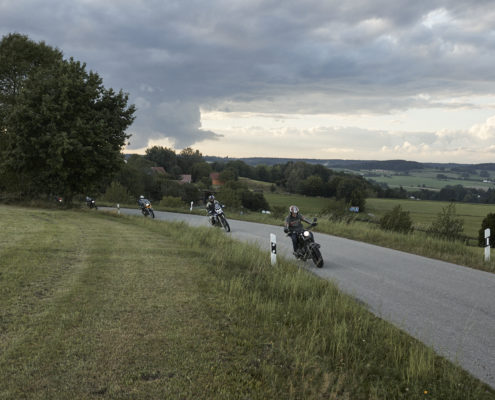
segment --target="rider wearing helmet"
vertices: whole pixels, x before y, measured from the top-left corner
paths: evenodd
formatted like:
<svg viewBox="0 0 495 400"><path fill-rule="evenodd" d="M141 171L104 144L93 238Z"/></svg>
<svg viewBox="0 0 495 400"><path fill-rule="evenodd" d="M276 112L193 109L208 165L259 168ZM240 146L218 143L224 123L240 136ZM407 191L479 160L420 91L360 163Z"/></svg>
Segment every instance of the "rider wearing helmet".
<svg viewBox="0 0 495 400"><path fill-rule="evenodd" d="M140 197L137 202L138 202L139 207L142 209L145 207L146 203L150 202L142 195L140 195Z"/></svg>
<svg viewBox="0 0 495 400"><path fill-rule="evenodd" d="M213 217L215 208L215 204L219 204L219 202L215 199L214 195L210 195L208 198L208 203L207 201L206 207L207 213L211 224L215 223L213 222Z"/></svg>
<svg viewBox="0 0 495 400"><path fill-rule="evenodd" d="M305 229L304 228L302 222L303 221L311 225L311 221L307 220L303 215L299 213L298 207L292 204L289 208L289 214L286 218L284 226L284 232L290 236L292 240L294 254L296 257L299 256L298 233Z"/></svg>

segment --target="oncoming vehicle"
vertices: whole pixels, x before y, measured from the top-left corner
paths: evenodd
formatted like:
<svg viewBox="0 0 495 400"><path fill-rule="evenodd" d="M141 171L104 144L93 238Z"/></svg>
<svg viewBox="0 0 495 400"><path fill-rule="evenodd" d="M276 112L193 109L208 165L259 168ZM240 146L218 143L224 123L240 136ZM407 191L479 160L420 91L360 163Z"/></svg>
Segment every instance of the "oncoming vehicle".
<svg viewBox="0 0 495 400"><path fill-rule="evenodd" d="M310 229L317 225L317 220L318 219L314 218L313 223L306 229L297 233L297 237L298 249L296 257L297 258L303 261L307 261L308 259L312 259L316 267L322 268L324 263L320 250L320 245L314 241L314 236Z"/></svg>
<svg viewBox="0 0 495 400"><path fill-rule="evenodd" d="M151 205L150 201L144 198L145 197L141 195L139 200L138 201L139 207L140 205L141 211L142 213L145 217L150 216L155 219L155 215Z"/></svg>
<svg viewBox="0 0 495 400"><path fill-rule="evenodd" d="M323 259L320 250L319 251L320 245L314 241L314 237L310 229L317 225L317 220L315 217L312 222L305 218L299 211L298 207L292 204L289 208L289 214L286 218L284 226L284 232L291 238L295 257L304 261L311 258L316 266L320 269L323 265ZM308 223L310 225L307 230L303 226L302 222Z"/></svg>
<svg viewBox="0 0 495 400"><path fill-rule="evenodd" d="M215 226L222 227L228 232L230 232L230 226L225 216L223 209L224 206L217 201L213 195L208 196L208 202L206 205L206 210L208 214L209 220L211 225Z"/></svg>
<svg viewBox="0 0 495 400"><path fill-rule="evenodd" d="M230 232L230 226L226 218L221 204L217 203L214 208L214 212L211 219L212 225L220 226L224 228L226 232Z"/></svg>

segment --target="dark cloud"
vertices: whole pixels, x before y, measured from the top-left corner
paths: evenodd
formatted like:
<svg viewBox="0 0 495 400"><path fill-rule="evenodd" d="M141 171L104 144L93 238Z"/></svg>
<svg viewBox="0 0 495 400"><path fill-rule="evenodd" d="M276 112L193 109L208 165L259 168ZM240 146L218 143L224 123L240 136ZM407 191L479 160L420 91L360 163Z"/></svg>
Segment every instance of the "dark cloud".
<svg viewBox="0 0 495 400"><path fill-rule="evenodd" d="M0 34L19 32L57 47L66 55L84 61L104 78L105 85L129 92L139 108L133 130L132 147L146 146L149 139L169 138L179 148L207 139L220 138L216 133L201 129L200 107L213 109L219 107L245 111L326 113L339 112L364 112L385 113L417 106L440 106L424 98L418 101L417 94L424 93L441 96L465 94L486 94L493 90L495 53L494 48L495 17L491 1L419 0L377 0L325 1L321 0L255 1L234 2L225 0L137 1L53 1L19 0L0 3Z"/></svg>

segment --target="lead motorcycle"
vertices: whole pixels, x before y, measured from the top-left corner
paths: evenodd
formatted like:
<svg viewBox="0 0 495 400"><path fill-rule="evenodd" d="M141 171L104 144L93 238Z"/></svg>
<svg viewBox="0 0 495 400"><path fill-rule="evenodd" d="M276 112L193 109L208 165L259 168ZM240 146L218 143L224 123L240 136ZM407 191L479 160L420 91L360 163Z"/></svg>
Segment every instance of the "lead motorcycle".
<svg viewBox="0 0 495 400"><path fill-rule="evenodd" d="M145 217L150 216L155 219L155 215L150 202L146 200L144 204L141 206L141 210L143 214Z"/></svg>
<svg viewBox="0 0 495 400"><path fill-rule="evenodd" d="M297 250L298 255L297 258L303 261L307 261L308 259L312 259L316 267L322 268L324 263L320 250L320 245L314 241L314 236L310 229L317 225L317 220L315 217L312 224L308 228L301 231L297 233L298 251ZM285 228L284 231L289 237L290 234L287 228Z"/></svg>
<svg viewBox="0 0 495 400"><path fill-rule="evenodd" d="M219 203L215 203L213 213L209 216L210 220L210 223L214 226L222 227L224 228L226 232L230 232L230 226L225 216L222 205Z"/></svg>

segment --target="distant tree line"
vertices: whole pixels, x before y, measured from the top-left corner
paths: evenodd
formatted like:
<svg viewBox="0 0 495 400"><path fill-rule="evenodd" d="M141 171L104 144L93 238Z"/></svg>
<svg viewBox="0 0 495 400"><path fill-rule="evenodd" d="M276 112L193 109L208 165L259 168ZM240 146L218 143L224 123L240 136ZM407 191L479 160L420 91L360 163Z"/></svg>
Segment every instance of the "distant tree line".
<svg viewBox="0 0 495 400"><path fill-rule="evenodd" d="M487 190L471 188L468 188L461 185L447 185L439 191L435 191L423 189L411 192L408 194L422 200L444 201L451 202L463 202L476 203L495 204L495 189L490 188Z"/></svg>
<svg viewBox="0 0 495 400"><path fill-rule="evenodd" d="M312 196L333 197L364 210L366 197L374 194L379 187L375 187L361 176L333 171L321 165L302 162L288 162L271 166L261 165L251 166L240 160L224 162L220 161L208 163L199 151L188 148L183 150L178 154L171 148L155 146L146 150L146 155L133 155L128 158L127 162L114 178L113 186L106 196L110 199L115 197L111 193L126 193L127 198L136 198L141 194L156 200L171 196L180 198L185 202L204 200L206 193L217 191L219 198L234 207L242 207L253 210L270 208L262 193L249 191L247 185L239 180L239 176L271 183L273 191L277 187L290 193ZM221 188L213 189L210 177L210 172L217 172L223 184ZM191 175L191 183L180 183L179 178L184 174ZM165 175L154 173L152 167L164 167Z"/></svg>

